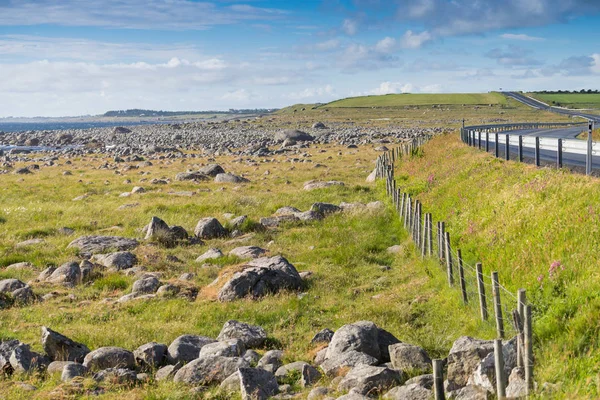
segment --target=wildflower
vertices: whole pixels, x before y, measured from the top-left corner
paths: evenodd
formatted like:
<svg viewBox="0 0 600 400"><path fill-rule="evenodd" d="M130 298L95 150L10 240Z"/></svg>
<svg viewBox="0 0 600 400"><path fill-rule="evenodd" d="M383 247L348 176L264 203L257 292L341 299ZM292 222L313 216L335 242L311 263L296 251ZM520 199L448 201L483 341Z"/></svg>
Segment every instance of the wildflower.
<svg viewBox="0 0 600 400"><path fill-rule="evenodd" d="M431 174L429 175L427 180L430 185L434 183L435 178L434 174Z"/></svg>
<svg viewBox="0 0 600 400"><path fill-rule="evenodd" d="M560 270L564 270L564 268L561 263L560 261L556 260L557 261L553 261L550 266L548 271L549 277L553 277L558 271L558 268L560 268Z"/></svg>
<svg viewBox="0 0 600 400"><path fill-rule="evenodd" d="M537 277L537 280L540 284L541 286L544 278L544 276L545 275L541 274Z"/></svg>

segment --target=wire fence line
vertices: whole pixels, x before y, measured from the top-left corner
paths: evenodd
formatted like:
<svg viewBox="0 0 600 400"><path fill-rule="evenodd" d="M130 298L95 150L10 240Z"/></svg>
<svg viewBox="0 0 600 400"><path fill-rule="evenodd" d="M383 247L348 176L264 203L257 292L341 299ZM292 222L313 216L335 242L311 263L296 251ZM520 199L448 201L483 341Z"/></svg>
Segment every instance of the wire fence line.
<svg viewBox="0 0 600 400"><path fill-rule="evenodd" d="M528 391L533 390L533 365L534 361L532 343L531 304L527 302L525 289L519 289L515 294L500 283L498 272L493 270L488 276L483 274L483 267L481 263L472 264L465 262L461 250L452 246L451 235L444 221L438 221L434 230L432 214L424 212L422 203L409 194L402 191L394 177L394 166L397 161L418 153L424 144L431 139L431 135L424 135L415 138L381 154L376 160L376 178L385 180L387 194L391 199L400 219L422 257L436 258L439 262L440 272L444 273L450 287L459 289L464 305L479 313L480 318L487 323L495 325L498 339L505 339L509 334L517 337L517 366L524 368ZM504 390L498 386L498 393Z"/></svg>

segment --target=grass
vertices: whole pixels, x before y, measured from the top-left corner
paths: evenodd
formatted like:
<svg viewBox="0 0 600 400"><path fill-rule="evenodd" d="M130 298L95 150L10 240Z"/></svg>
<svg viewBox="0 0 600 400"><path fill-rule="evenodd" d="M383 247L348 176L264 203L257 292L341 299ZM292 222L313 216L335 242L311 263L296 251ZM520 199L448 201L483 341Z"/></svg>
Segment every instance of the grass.
<svg viewBox="0 0 600 400"><path fill-rule="evenodd" d="M600 128L599 128L592 130L592 140L595 141L599 141L600 139ZM586 127L586 131L577 136L577 139L583 140L587 140L588 138L589 133Z"/></svg>
<svg viewBox="0 0 600 400"><path fill-rule="evenodd" d="M532 93L527 95L529 95L552 106L556 106L577 109L600 109L600 94L596 93L592 93L588 94L580 93L554 94Z"/></svg>
<svg viewBox="0 0 600 400"><path fill-rule="evenodd" d="M376 96L366 96L356 97L339 100L326 104L320 107L342 107L349 108L376 107L391 107L414 106L449 105L490 105L506 104L506 98L502 95L498 93L467 93L465 94L392 94Z"/></svg>
<svg viewBox="0 0 600 400"><path fill-rule="evenodd" d="M424 147L424 157L401 163L398 173L400 186L422 201L425 211L433 212L434 221L445 220L457 249L461 247L466 263L482 262L486 276L492 271L499 271L501 283L513 292L524 287L533 306L536 365L535 372L537 381L556 383L562 388L560 398L597 398L600 394L597 378L600 346L600 277L597 272L599 264L596 250L599 246L600 192L597 179L573 174L564 170L540 169L524 164L503 161L463 145L456 136L438 137Z"/></svg>

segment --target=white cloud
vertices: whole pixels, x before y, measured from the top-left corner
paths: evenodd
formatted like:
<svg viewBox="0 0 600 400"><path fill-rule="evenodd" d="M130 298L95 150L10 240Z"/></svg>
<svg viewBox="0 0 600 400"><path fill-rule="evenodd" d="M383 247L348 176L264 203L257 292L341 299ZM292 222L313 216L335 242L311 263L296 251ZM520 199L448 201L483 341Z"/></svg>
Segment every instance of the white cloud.
<svg viewBox="0 0 600 400"><path fill-rule="evenodd" d="M249 100L252 96L250 92L249 92L245 89L239 89L237 90L228 92L224 94L221 98L221 99L225 100L229 100L235 102L243 102Z"/></svg>
<svg viewBox="0 0 600 400"><path fill-rule="evenodd" d="M378 87L368 92L368 94L375 95L381 95L403 93L409 93L414 90L414 86L410 83L406 83L394 82L387 81L381 83Z"/></svg>
<svg viewBox="0 0 600 400"><path fill-rule="evenodd" d="M351 36L355 35L358 31L358 22L355 20L349 19L345 19L343 22L342 27L342 31L346 34L350 36Z"/></svg>
<svg viewBox="0 0 600 400"><path fill-rule="evenodd" d="M320 51L328 51L333 50L339 48L341 42L337 39L332 39L322 42L318 43L313 46L314 49Z"/></svg>
<svg viewBox="0 0 600 400"><path fill-rule="evenodd" d="M514 34L506 33L499 36L502 38L511 40L528 41L544 41L545 39L541 37L530 36L525 34Z"/></svg>
<svg viewBox="0 0 600 400"><path fill-rule="evenodd" d="M432 35L428 31L424 31L420 33L415 33L411 30L407 30L401 39L401 47L408 49L414 49L419 48L425 43L433 39Z"/></svg>
<svg viewBox="0 0 600 400"><path fill-rule="evenodd" d="M292 92L285 97L292 100L305 100L310 99L318 101L322 101L329 100L335 97L335 88L329 84L322 87L311 88L307 88L303 90L296 92Z"/></svg>
<svg viewBox="0 0 600 400"><path fill-rule="evenodd" d="M600 74L600 53L596 53L591 56L593 58L594 62L593 67L592 65L591 69L595 74Z"/></svg>
<svg viewBox="0 0 600 400"><path fill-rule="evenodd" d="M389 53L393 51L395 49L396 45L396 40L393 38L389 37L385 37L385 38L381 40L376 44L375 49L380 52L385 53Z"/></svg>

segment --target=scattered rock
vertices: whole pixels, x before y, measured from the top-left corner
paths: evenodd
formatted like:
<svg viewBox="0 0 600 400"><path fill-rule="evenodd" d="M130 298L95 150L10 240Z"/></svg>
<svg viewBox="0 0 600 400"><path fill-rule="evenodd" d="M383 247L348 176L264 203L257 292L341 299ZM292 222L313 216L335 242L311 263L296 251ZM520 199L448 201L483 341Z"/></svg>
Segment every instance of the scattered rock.
<svg viewBox="0 0 600 400"><path fill-rule="evenodd" d="M135 358L132 352L126 350L118 347L102 347L87 354L84 359L83 365L92 370L100 370L110 368L127 368L131 369L135 368Z"/></svg>
<svg viewBox="0 0 600 400"><path fill-rule="evenodd" d="M71 242L68 246L68 248L76 248L83 252L95 254L100 253L104 253L110 250L125 251L134 249L138 246L138 242L135 240L122 237L110 236L83 236Z"/></svg>
<svg viewBox="0 0 600 400"><path fill-rule="evenodd" d="M133 352L136 363L140 366L144 368L148 368L153 369L162 366L166 362L167 356L167 346L164 344L154 342L150 342L143 345L139 347Z"/></svg>
<svg viewBox="0 0 600 400"><path fill-rule="evenodd" d="M399 343L389 346L390 357L393 368L397 370L408 371L414 371L427 372L431 370L431 360L426 351L418 346L405 343Z"/></svg>
<svg viewBox="0 0 600 400"><path fill-rule="evenodd" d="M330 187L335 186L344 186L346 185L342 182L338 181L326 181L328 182L320 181L310 181L304 184L304 190L309 191L317 189L321 189Z"/></svg>
<svg viewBox="0 0 600 400"><path fill-rule="evenodd" d="M42 327L42 346L47 355L54 361L71 361L81 363L83 362L85 357L90 351L88 347L80 343L76 342L61 334L46 327Z"/></svg>
<svg viewBox="0 0 600 400"><path fill-rule="evenodd" d="M174 364L178 362L188 362L198 358L201 349L204 345L215 342L215 340L204 336L192 335L182 335L175 339L168 347L168 361L170 364ZM220 337L219 340L223 340Z"/></svg>
<svg viewBox="0 0 600 400"><path fill-rule="evenodd" d="M75 363L69 363L64 366L61 372L61 379L64 383L72 380L77 377L81 377L86 375L89 371L88 368L81 364Z"/></svg>
<svg viewBox="0 0 600 400"><path fill-rule="evenodd" d="M196 236L202 239L213 239L223 237L227 235L227 231L220 223L216 218L208 217L209 218L204 218L199 221L194 231Z"/></svg>
<svg viewBox="0 0 600 400"><path fill-rule="evenodd" d="M243 400L266 400L277 393L279 388L276 379L272 373L262 369L244 368L240 368L238 372L240 380L241 395Z"/></svg>
<svg viewBox="0 0 600 400"><path fill-rule="evenodd" d="M229 253L229 255L232 255L242 259L252 259L257 258L265 254L266 250L256 246L243 246L232 249Z"/></svg>
<svg viewBox="0 0 600 400"><path fill-rule="evenodd" d="M119 271L131 268L136 264L137 260L136 255L128 251L122 251L108 254L97 254L92 257L91 260L96 263L108 268L114 269Z"/></svg>
<svg viewBox="0 0 600 400"><path fill-rule="evenodd" d="M243 344L248 348L257 348L262 346L267 338L267 334L262 327L248 324L234 320L229 320L224 325L217 339L221 341L232 339L240 339Z"/></svg>
<svg viewBox="0 0 600 400"><path fill-rule="evenodd" d="M249 368L250 366L248 362L242 358L216 356L218 357L197 358L187 364L177 371L174 377L174 381L195 385L206 385L214 383L220 383L240 368Z"/></svg>
<svg viewBox="0 0 600 400"><path fill-rule="evenodd" d="M243 177L239 176L229 173L222 173L217 175L216 175L214 179L214 182L219 183L245 183L250 182L249 180Z"/></svg>
<svg viewBox="0 0 600 400"><path fill-rule="evenodd" d="M385 367L380 367L364 365L360 365L351 370L338 385L338 390L343 391L352 391L359 394L372 396L384 393L394 386L401 384L403 380L400 371L393 370Z"/></svg>
<svg viewBox="0 0 600 400"><path fill-rule="evenodd" d="M216 259L224 256L220 249L212 248L210 248L210 249L196 259L196 262L203 262L209 259Z"/></svg>

